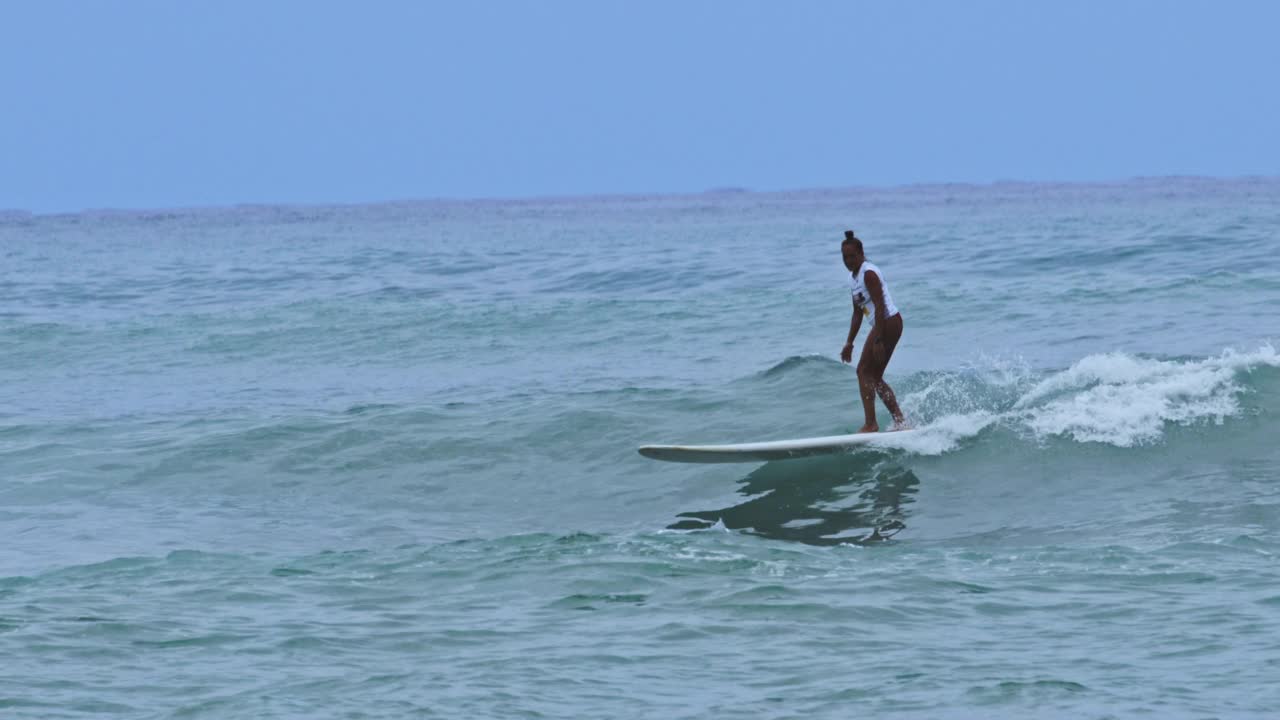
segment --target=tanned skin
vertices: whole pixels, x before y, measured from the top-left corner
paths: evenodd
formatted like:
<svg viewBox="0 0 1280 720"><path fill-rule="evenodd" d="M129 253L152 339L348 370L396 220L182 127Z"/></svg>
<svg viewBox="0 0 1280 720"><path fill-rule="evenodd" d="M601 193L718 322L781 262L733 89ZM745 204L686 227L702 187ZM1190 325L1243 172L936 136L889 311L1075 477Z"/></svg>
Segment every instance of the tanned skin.
<svg viewBox="0 0 1280 720"><path fill-rule="evenodd" d="M906 422L892 389L883 379L884 372L891 358L902 330L902 320L900 312L891 319L885 317L885 308L883 284L875 272L869 271L864 274L864 282L874 302L876 315L875 322L865 342L857 368L860 392L866 422L857 432L862 433L880 431L875 412L875 398L878 394L893 418L895 429L905 428ZM841 248L843 261L848 271L856 273L866 259L859 242L855 243L852 232L846 232L846 239ZM863 308L855 303L846 342L840 354L842 362L851 364L854 341L862 324Z"/></svg>

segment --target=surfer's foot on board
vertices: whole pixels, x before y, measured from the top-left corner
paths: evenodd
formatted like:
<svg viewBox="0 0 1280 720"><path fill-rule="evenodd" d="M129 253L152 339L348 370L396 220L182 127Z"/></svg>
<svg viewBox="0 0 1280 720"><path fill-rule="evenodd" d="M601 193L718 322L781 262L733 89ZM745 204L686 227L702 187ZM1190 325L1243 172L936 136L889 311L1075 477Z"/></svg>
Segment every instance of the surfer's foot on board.
<svg viewBox="0 0 1280 720"><path fill-rule="evenodd" d="M879 432L879 428L878 424L865 424L862 428L857 431L857 433L874 433Z"/></svg>

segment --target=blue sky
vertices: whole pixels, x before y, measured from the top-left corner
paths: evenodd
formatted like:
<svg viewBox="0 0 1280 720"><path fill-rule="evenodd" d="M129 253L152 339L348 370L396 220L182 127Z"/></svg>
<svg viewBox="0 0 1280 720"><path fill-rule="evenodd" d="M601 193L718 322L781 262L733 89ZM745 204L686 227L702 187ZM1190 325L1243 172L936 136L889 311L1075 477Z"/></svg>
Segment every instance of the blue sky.
<svg viewBox="0 0 1280 720"><path fill-rule="evenodd" d="M1102 180L1169 174L1227 176L1280 174L1280 2L1180 0L777 2L683 0L454 2L229 0L80 2L8 0L0 9L0 207L44 212L113 207L148 208L263 202L359 202L404 199L687 192L731 186L760 190L1003 180Z"/></svg>

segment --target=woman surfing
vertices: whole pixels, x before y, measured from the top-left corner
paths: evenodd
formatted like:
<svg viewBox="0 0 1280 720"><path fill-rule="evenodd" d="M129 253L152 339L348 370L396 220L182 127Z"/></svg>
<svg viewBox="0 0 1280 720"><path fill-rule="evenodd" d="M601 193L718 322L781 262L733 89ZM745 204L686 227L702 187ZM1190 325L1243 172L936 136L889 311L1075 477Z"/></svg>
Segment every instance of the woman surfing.
<svg viewBox="0 0 1280 720"><path fill-rule="evenodd" d="M840 354L843 363L852 362L853 344L865 316L870 319L871 327L857 366L857 373L866 422L858 433L879 432L875 411L875 398L878 394L894 420L893 430L905 429L906 422L892 389L882 378L903 331L902 315L894 304L883 274L877 266L867 261L862 243L851 230L845 230L841 250L844 265L850 272L853 312L846 342Z"/></svg>

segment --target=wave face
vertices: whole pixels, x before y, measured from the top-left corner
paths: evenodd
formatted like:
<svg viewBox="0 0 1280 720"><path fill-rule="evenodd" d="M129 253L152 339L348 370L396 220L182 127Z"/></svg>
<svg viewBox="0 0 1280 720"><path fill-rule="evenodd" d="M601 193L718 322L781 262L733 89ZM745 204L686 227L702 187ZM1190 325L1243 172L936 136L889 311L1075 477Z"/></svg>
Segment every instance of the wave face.
<svg viewBox="0 0 1280 720"><path fill-rule="evenodd" d="M322 716L845 717L854 705L888 717L1269 716L1280 700L1269 673L1280 634L1280 414L1280 277L1277 273L1278 181L1167 179L1108 185L1011 185L557 200L0 217L0 494L0 657L23 658L0 674L0 713L7 717L317 717ZM647 442L740 442L848 433L862 423L854 371L837 360L851 311L837 255L841 229L857 228L904 314L906 331L887 375L917 431L887 449L756 465L690 466L646 461L634 449Z"/></svg>

